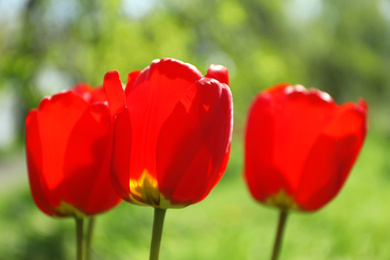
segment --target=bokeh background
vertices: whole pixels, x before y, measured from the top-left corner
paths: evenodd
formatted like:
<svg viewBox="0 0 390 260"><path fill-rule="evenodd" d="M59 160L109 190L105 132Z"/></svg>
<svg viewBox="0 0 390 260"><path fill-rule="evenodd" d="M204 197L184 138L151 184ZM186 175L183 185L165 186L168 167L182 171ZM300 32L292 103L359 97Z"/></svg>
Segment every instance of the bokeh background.
<svg viewBox="0 0 390 260"><path fill-rule="evenodd" d="M270 256L277 220L277 211L262 206L254 202L249 195L242 178L242 142L246 117L251 101L259 91L278 83L285 82L318 88L331 94L339 104L364 97L369 105L369 132L361 154L344 188L338 197L321 211L313 214L294 214L289 218L281 259L390 259L390 251L390 83L390 0L193 0L0 0L0 259L74 259L74 222L70 219L60 220L47 217L35 207L29 191L24 158L24 119L29 110L37 105L43 97L71 87L78 82L86 82L97 87L102 84L104 73L116 69L125 83L128 72L148 66L153 59L170 57L194 64L204 74L210 64L223 64L230 71L230 85L234 100L234 132L231 158L226 174L205 201L181 210L168 210L161 251L161 259L266 259ZM147 259L152 225L152 209L122 203L118 208L98 217L94 242L93 259Z"/></svg>

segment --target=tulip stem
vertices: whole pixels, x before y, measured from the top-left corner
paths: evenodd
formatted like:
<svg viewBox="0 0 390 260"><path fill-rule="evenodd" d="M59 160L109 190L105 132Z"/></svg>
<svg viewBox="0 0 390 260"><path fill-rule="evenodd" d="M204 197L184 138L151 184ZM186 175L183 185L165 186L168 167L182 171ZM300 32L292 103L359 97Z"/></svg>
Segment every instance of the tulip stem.
<svg viewBox="0 0 390 260"><path fill-rule="evenodd" d="M76 260L82 260L83 258L83 225L84 219L82 218L75 217L76 227L76 240L77 256Z"/></svg>
<svg viewBox="0 0 390 260"><path fill-rule="evenodd" d="M87 231L86 238L86 260L90 260L91 258L91 243L92 239L93 231L95 224L95 219L96 218L93 217L89 218L89 219Z"/></svg>
<svg viewBox="0 0 390 260"><path fill-rule="evenodd" d="M166 210L167 209L155 208L154 211L154 216L153 227L151 244L150 251L150 260L158 260L159 258L159 254L162 235L164 221Z"/></svg>
<svg viewBox="0 0 390 260"><path fill-rule="evenodd" d="M288 214L286 211L281 210L279 217L279 219L276 237L275 239L273 251L271 260L276 260L278 259L281 248L281 247L285 225Z"/></svg>

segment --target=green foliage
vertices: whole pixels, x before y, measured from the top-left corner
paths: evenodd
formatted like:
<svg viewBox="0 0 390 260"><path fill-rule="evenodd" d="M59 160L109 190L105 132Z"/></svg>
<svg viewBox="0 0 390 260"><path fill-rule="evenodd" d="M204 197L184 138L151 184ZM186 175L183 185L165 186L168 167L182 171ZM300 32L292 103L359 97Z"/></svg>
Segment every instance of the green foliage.
<svg viewBox="0 0 390 260"><path fill-rule="evenodd" d="M312 10L306 5L296 5L297 0L272 1L235 0L191 1L168 0L164 1L118 1L81 1L28 0L15 18L4 20L0 34L0 89L7 86L15 92L18 105L14 112L18 122L18 131L22 134L25 116L28 110L36 106L43 95L50 95L63 88L69 88L78 82L87 82L94 86L101 85L105 71L118 70L124 82L128 73L133 70L145 68L154 58L171 57L192 63L205 73L210 63L218 63L226 66L230 70L232 91L234 96L236 129L243 127L250 101L258 91L278 83L287 82L318 88L329 92L339 102L354 100L361 96L380 109L388 109L390 67L388 47L390 43L389 24L385 14L387 9L384 0L334 1L316 0L317 8ZM55 77L49 77L47 71L54 72ZM148 6L147 11L142 11L141 5Z"/></svg>
<svg viewBox="0 0 390 260"><path fill-rule="evenodd" d="M344 188L334 201L316 213L292 214L288 218L281 259L299 260L304 259L316 260L339 259L387 259L390 254L390 237L387 232L389 211L386 202L390 195L390 179L387 156L390 139L379 132L373 131L369 133L361 155ZM171 209L167 211L161 250L161 259L228 259L269 259L276 229L278 214L276 210L262 206L251 198L241 175L242 163L242 142L236 139L233 144L232 153L227 172L221 181L204 201L183 209ZM0 259L73 259L75 254L75 228L73 219L55 219L47 217L35 207L26 186L21 190L16 190L0 197L0 228L3 234L0 239ZM93 259L148 259L149 248L152 228L153 209L124 202L114 209L97 217L95 233L93 240Z"/></svg>

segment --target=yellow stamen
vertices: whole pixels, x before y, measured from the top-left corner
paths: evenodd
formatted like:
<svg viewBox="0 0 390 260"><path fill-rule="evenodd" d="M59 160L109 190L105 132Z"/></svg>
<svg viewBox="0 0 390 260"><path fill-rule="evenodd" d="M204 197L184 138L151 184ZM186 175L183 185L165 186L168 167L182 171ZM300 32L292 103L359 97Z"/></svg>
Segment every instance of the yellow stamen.
<svg viewBox="0 0 390 260"><path fill-rule="evenodd" d="M150 174L146 168L138 180L130 179L130 192L131 192L129 196L132 202L139 205L148 205L154 207L166 209L169 208L181 208L187 205L173 204L160 193L157 180L152 176Z"/></svg>
<svg viewBox="0 0 390 260"><path fill-rule="evenodd" d="M160 193L158 188L158 184L157 180L152 177L145 168L141 176L138 180L130 179L130 189L131 193L130 198L136 203L147 204L153 206L158 206L160 203Z"/></svg>

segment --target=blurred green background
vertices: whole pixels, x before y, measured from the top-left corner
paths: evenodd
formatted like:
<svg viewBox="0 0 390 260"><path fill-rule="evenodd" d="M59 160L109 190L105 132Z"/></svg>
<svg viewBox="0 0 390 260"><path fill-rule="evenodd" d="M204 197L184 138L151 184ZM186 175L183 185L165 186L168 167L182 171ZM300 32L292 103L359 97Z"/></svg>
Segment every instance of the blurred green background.
<svg viewBox="0 0 390 260"><path fill-rule="evenodd" d="M339 104L365 97L369 107L369 133L361 154L343 191L333 202L319 212L312 214L294 214L289 218L281 259L390 259L390 207L388 203L390 193L390 0L283 0L277 1L255 0L111 0L0 0L0 231L0 259L74 259L74 232L72 219L58 220L47 217L36 208L29 192L23 152L24 122L27 112L38 104L42 97L71 87L78 82L86 82L96 86L102 84L104 73L110 70L118 70L124 83L128 72L148 66L153 59L170 57L194 64L204 74L210 64L223 64L230 71L230 85L234 99L234 133L231 159L225 176L205 201L181 210L168 210L161 251L161 259L267 259L270 254L277 221L277 212L259 205L250 198L242 179L242 142L246 116L251 101L259 91L278 83L285 82L318 88L331 94ZM119 207L98 218L94 243L94 259L147 259L152 225L152 209L122 203Z"/></svg>

